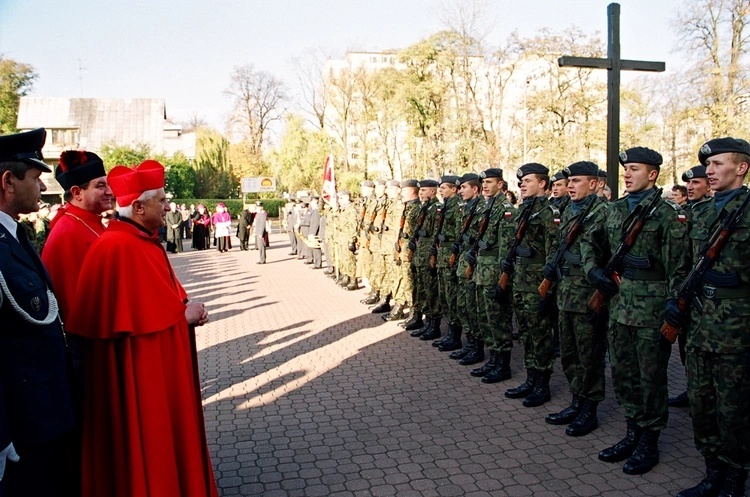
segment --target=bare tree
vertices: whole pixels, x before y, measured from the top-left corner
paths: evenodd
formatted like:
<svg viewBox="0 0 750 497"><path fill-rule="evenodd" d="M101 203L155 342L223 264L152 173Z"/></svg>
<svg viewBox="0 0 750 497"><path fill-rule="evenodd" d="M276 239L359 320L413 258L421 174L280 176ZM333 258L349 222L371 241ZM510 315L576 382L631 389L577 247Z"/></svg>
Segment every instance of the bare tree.
<svg viewBox="0 0 750 497"><path fill-rule="evenodd" d="M316 48L308 51L302 56L294 58L292 62L297 78L297 88L304 106L301 110L311 117L310 122L318 129L323 129L325 125L325 118L324 114L326 101L325 98L325 87L323 79L323 73L325 62L330 56L321 48Z"/></svg>
<svg viewBox="0 0 750 497"><path fill-rule="evenodd" d="M183 132L195 132L199 128L208 126L208 122L201 116L194 112L187 120L180 123L183 127Z"/></svg>
<svg viewBox="0 0 750 497"><path fill-rule="evenodd" d="M229 121L229 126L231 133L248 141L249 152L255 156L260 156L271 125L275 122L282 119L286 97L284 84L268 72L255 70L252 65L245 65L235 68L232 74L230 86L225 93L233 98L233 108Z"/></svg>

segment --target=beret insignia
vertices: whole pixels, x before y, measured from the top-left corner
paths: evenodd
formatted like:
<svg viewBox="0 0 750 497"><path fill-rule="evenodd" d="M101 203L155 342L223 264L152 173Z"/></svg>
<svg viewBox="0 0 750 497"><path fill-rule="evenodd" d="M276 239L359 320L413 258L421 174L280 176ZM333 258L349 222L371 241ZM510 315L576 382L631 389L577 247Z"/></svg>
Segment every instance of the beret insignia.
<svg viewBox="0 0 750 497"><path fill-rule="evenodd" d="M523 178L523 172L519 169L516 174L516 175L519 179Z"/></svg>
<svg viewBox="0 0 750 497"><path fill-rule="evenodd" d="M701 154L708 155L712 153L710 146L706 143L699 150Z"/></svg>
<svg viewBox="0 0 750 497"><path fill-rule="evenodd" d="M689 179L693 178L694 174L691 168L684 173L685 177L686 177Z"/></svg>
<svg viewBox="0 0 750 497"><path fill-rule="evenodd" d="M624 151L623 151L619 153L619 158L622 163L627 162L627 153Z"/></svg>

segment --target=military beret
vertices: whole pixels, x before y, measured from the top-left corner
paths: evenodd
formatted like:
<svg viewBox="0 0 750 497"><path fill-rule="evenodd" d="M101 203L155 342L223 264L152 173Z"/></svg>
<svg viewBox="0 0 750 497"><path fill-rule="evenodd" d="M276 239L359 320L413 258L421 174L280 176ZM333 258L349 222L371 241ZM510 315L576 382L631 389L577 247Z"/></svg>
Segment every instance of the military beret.
<svg viewBox="0 0 750 497"><path fill-rule="evenodd" d="M692 179L697 178L707 178L706 170L706 166L702 165L697 165L692 167L682 174L682 181L687 182Z"/></svg>
<svg viewBox="0 0 750 497"><path fill-rule="evenodd" d="M620 165L624 165L630 163L636 163L645 164L658 167L663 163L663 159L660 153L645 147L634 147L621 152L620 151L619 158Z"/></svg>
<svg viewBox="0 0 750 497"><path fill-rule="evenodd" d="M478 174L474 173L467 173L463 175L457 180L457 185L461 186L460 185L468 181L475 180L479 180L480 178Z"/></svg>
<svg viewBox="0 0 750 497"><path fill-rule="evenodd" d="M484 171L483 171L479 174L480 178L484 179L487 178L496 178L503 179L503 173L502 169L498 168L490 168Z"/></svg>
<svg viewBox="0 0 750 497"><path fill-rule="evenodd" d="M443 175L440 180L440 184L446 183L450 183L452 185L456 186L458 185L457 181L459 180L458 176L452 175Z"/></svg>
<svg viewBox="0 0 750 497"><path fill-rule="evenodd" d="M439 186L438 182L436 180L430 179L426 179L424 180L420 180L418 184L419 188L428 188L430 187L435 188Z"/></svg>
<svg viewBox="0 0 750 497"><path fill-rule="evenodd" d="M599 176L600 169L597 164L589 161L580 161L571 164L563 169L562 173L567 177L574 176ZM605 175L606 178L606 172Z"/></svg>
<svg viewBox="0 0 750 497"><path fill-rule="evenodd" d="M395 186L396 187L400 187L400 183L399 181L394 179L389 179L391 180L386 181L386 186L391 187Z"/></svg>
<svg viewBox="0 0 750 497"><path fill-rule="evenodd" d="M419 182L415 179L407 179L402 181L401 182L400 184L401 188L413 187L411 188L418 188L419 186Z"/></svg>
<svg viewBox="0 0 750 497"><path fill-rule="evenodd" d="M374 181L374 185L377 186L384 186L386 185L386 181L382 179L378 179Z"/></svg>
<svg viewBox="0 0 750 497"><path fill-rule="evenodd" d="M46 132L44 128L39 128L31 131L0 136L0 162L13 161L20 161L47 172L52 172L51 168L43 162L42 149L46 140Z"/></svg>
<svg viewBox="0 0 750 497"><path fill-rule="evenodd" d="M517 171L516 176L520 179L528 175L532 174L536 174L549 175L549 169L545 166L541 164L537 163L529 163L521 166Z"/></svg>
<svg viewBox="0 0 750 497"><path fill-rule="evenodd" d="M63 151L60 157L59 163L55 170L55 176L57 181L65 190L69 190L73 186L81 186L94 179L106 176L103 160L99 156L91 152L80 151L76 150Z"/></svg>
<svg viewBox="0 0 750 497"><path fill-rule="evenodd" d="M558 172L554 174L551 178L551 182L555 183L554 182L562 180L567 179L567 178L562 171L558 171Z"/></svg>
<svg viewBox="0 0 750 497"><path fill-rule="evenodd" d="M607 171L603 169L598 169L598 174L596 175L600 178L607 178Z"/></svg>
<svg viewBox="0 0 750 497"><path fill-rule="evenodd" d="M750 155L750 143L742 139L737 139L730 137L725 137L723 138L713 139L703 144L699 151L699 162L705 165L706 160L712 156L724 153L740 153Z"/></svg>
<svg viewBox="0 0 750 497"><path fill-rule="evenodd" d="M369 187L371 188L375 186L373 182L369 180L365 180L360 183L361 188L362 187Z"/></svg>

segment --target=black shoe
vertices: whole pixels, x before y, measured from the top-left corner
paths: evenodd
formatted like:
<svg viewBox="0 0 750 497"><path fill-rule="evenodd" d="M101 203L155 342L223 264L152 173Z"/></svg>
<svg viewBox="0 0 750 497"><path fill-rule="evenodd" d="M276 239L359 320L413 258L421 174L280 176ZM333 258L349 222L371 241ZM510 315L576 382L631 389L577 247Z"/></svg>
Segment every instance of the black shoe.
<svg viewBox="0 0 750 497"><path fill-rule="evenodd" d="M426 341L435 339L441 337L441 316L436 316L438 317L433 318L430 328L418 338L423 341Z"/></svg>
<svg viewBox="0 0 750 497"><path fill-rule="evenodd" d="M550 414L545 417L545 421L549 424L556 425L566 425L572 423L577 417L581 408L582 403L580 397L576 394L574 394L570 405L561 411L557 413Z"/></svg>
<svg viewBox="0 0 750 497"><path fill-rule="evenodd" d="M347 286L350 282L350 281L349 277L345 275L341 275L337 281L336 282L339 286L343 288Z"/></svg>
<svg viewBox="0 0 750 497"><path fill-rule="evenodd" d="M462 346L461 337L462 328L460 324L449 324L448 326L449 330L445 337L438 345L438 349L441 351L452 351L461 349Z"/></svg>
<svg viewBox="0 0 750 497"><path fill-rule="evenodd" d="M344 288L345 290L350 291L358 290L359 288L358 283L357 285L356 279L351 279L349 283Z"/></svg>
<svg viewBox="0 0 750 497"><path fill-rule="evenodd" d="M676 396L668 398L668 403L669 407L689 407L689 402L688 398L687 391L685 391Z"/></svg>
<svg viewBox="0 0 750 497"><path fill-rule="evenodd" d="M467 340L460 349L454 351L449 354L449 358L455 360L463 359L471 350L473 346L472 343L471 338L467 333Z"/></svg>
<svg viewBox="0 0 750 497"><path fill-rule="evenodd" d="M498 353L498 360L493 370L491 371L481 379L482 383L491 384L507 380L511 378L510 362L511 352L509 351L502 351Z"/></svg>
<svg viewBox="0 0 750 497"><path fill-rule="evenodd" d="M403 311L404 305L396 303L393 307L390 312L380 317L385 321L394 321L404 319L405 315Z"/></svg>
<svg viewBox="0 0 750 497"><path fill-rule="evenodd" d="M486 375L496 367L499 358L498 353L494 351L490 351L489 355L489 359L486 363L481 366L470 371L470 375L474 377L483 377Z"/></svg>
<svg viewBox="0 0 750 497"><path fill-rule="evenodd" d="M716 457L711 458L705 458L706 473L706 477L694 487L682 491L677 494L677 497L717 497L721 491L724 484L728 467L725 463L721 463Z"/></svg>
<svg viewBox="0 0 750 497"><path fill-rule="evenodd" d="M308 264L313 264L313 261L306 261L302 264L310 265Z"/></svg>
<svg viewBox="0 0 750 497"><path fill-rule="evenodd" d="M422 318L422 314L421 310L416 309L412 309L412 315L409 320L408 320L403 323L404 330L409 331L416 330L422 328L424 325Z"/></svg>
<svg viewBox="0 0 750 497"><path fill-rule="evenodd" d="M748 471L732 467L729 467L727 471L723 487L718 497L744 497L746 481L748 476Z"/></svg>
<svg viewBox="0 0 750 497"><path fill-rule="evenodd" d="M626 436L613 446L603 450L599 453L598 458L605 462L619 462L628 459L633 453L639 442L643 432L642 428L638 427L636 422L632 419L628 419Z"/></svg>
<svg viewBox="0 0 750 497"><path fill-rule="evenodd" d="M480 338L471 338L473 345L470 351L463 358L459 360L459 364L464 366L469 365L477 364L485 360L484 349L484 341Z"/></svg>
<svg viewBox="0 0 750 497"><path fill-rule="evenodd" d="M371 313L376 314L384 313L390 311L391 309L388 298L384 299L382 299L376 306L371 309Z"/></svg>
<svg viewBox="0 0 750 497"><path fill-rule="evenodd" d="M527 377L525 381L521 384L516 387L506 390L504 394L506 398L523 398L529 395L532 391L536 380L537 372L532 369L527 369Z"/></svg>
<svg viewBox="0 0 750 497"><path fill-rule="evenodd" d="M366 297L366 298L361 300L360 303L368 305L371 305L377 303L380 299L379 292L372 292L371 294Z"/></svg>
<svg viewBox="0 0 750 497"><path fill-rule="evenodd" d="M427 316L423 322L422 320L423 326L419 328L413 328L411 332L410 331L410 336L414 337L418 337L425 333L430 326L432 321L432 318L428 317Z"/></svg>
<svg viewBox="0 0 750 497"><path fill-rule="evenodd" d="M537 407L542 405L551 399L551 392L549 387L549 383L551 376L551 372L537 372L536 380L533 391L524 399L523 404L526 407Z"/></svg>
<svg viewBox="0 0 750 497"><path fill-rule="evenodd" d="M658 440L661 432L657 430L644 430L644 431L635 450L623 467L623 472L630 475L640 475L649 472L659 461Z"/></svg>
<svg viewBox="0 0 750 497"><path fill-rule="evenodd" d="M598 427L598 419L597 414L598 402L585 399L584 398L581 410L575 420L567 427L565 432L567 436L577 437L584 436L590 433Z"/></svg>

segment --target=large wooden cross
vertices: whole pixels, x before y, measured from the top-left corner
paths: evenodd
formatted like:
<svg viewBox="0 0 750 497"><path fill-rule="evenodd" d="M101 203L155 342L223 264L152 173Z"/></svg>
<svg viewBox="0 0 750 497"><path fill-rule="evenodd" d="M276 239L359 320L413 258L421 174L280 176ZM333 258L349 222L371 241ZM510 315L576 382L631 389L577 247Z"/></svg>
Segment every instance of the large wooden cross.
<svg viewBox="0 0 750 497"><path fill-rule="evenodd" d="M607 151L607 182L612 191L613 198L618 198L619 164L618 160L619 148L620 104L620 70L632 70L658 72L665 72L665 63L648 61L624 60L620 58L620 5L616 3L608 4L608 49L607 58L598 58L567 56L563 56L558 59L559 67L578 67L608 69L608 78Z"/></svg>

